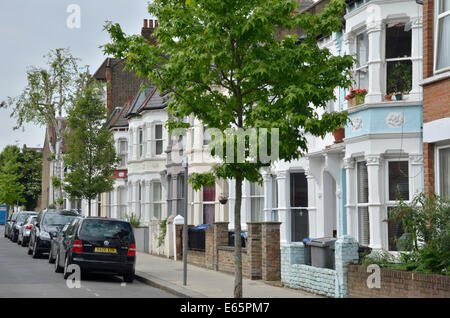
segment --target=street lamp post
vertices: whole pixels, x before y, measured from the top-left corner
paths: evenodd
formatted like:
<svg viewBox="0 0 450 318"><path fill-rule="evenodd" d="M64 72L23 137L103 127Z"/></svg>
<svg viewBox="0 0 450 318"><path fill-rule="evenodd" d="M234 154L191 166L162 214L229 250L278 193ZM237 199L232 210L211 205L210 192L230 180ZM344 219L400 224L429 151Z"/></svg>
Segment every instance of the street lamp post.
<svg viewBox="0 0 450 318"><path fill-rule="evenodd" d="M185 171L185 180L184 189L185 187L184 196L184 212L185 210L184 216L183 239L183 285L186 286L187 284L187 258L188 236L187 218L188 210L187 198L188 188L188 160L185 156L182 160L182 167L184 167Z"/></svg>

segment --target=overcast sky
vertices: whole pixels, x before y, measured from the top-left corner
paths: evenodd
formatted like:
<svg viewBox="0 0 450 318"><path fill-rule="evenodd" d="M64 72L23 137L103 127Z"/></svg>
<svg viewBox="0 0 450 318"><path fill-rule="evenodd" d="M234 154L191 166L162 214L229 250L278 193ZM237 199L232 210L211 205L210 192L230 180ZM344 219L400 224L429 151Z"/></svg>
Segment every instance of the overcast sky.
<svg viewBox="0 0 450 318"><path fill-rule="evenodd" d="M63 47L69 48L74 56L82 59L82 65L90 65L91 72L95 71L105 58L99 46L109 42L109 36L103 29L103 25L107 20L119 23L127 34L135 34L140 33L144 18L151 18L147 10L148 0L6 0L0 0L0 101L4 100L9 96L18 96L26 85L26 72L27 66L45 66L45 61L43 57L49 50ZM15 144L21 146L25 144L29 147L42 147L45 135L45 128L27 124L24 130L12 131L16 121L10 118L10 110L0 110L0 152L6 145ZM69 28L66 22L74 11L67 13L68 7L72 4L78 5L80 9L81 23L80 28Z"/></svg>

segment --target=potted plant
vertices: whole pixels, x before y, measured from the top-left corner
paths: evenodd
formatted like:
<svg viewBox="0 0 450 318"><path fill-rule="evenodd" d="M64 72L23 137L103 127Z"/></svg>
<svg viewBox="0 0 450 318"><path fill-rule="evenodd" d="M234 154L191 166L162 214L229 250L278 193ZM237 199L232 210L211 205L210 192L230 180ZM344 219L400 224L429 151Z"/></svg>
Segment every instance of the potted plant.
<svg viewBox="0 0 450 318"><path fill-rule="evenodd" d="M351 88L350 90L350 94L348 94L345 98L348 102L348 106L351 107L353 107L357 105L364 104L365 100L365 96L367 95L367 90L365 89L355 89Z"/></svg>
<svg viewBox="0 0 450 318"><path fill-rule="evenodd" d="M339 143L344 141L343 140L345 137L345 128L343 127L341 127L337 129L333 132L334 140L335 138L335 143Z"/></svg>
<svg viewBox="0 0 450 318"><path fill-rule="evenodd" d="M408 94L411 89L412 85L412 65L404 61L397 61L388 67L388 74L387 91L389 94L395 96L396 101L402 100L404 94Z"/></svg>
<svg viewBox="0 0 450 318"><path fill-rule="evenodd" d="M385 95L385 101L391 101L392 99L393 94L392 93L390 94Z"/></svg>

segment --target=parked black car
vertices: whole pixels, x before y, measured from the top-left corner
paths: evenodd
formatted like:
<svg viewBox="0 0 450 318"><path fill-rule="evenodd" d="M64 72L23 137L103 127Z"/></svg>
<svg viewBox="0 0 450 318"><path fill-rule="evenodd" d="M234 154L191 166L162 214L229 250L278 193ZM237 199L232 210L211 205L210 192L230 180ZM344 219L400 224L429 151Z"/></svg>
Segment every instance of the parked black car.
<svg viewBox="0 0 450 318"><path fill-rule="evenodd" d="M10 231L11 240L14 242L18 242L19 233L22 227L28 218L30 216L39 214L37 212L29 211L22 211L17 214L17 217L15 222Z"/></svg>
<svg viewBox="0 0 450 318"><path fill-rule="evenodd" d="M5 227L4 237L11 238L11 234L10 236L11 230L16 221L17 216L19 212L15 211L6 222Z"/></svg>
<svg viewBox="0 0 450 318"><path fill-rule="evenodd" d="M78 265L82 273L89 272L97 272L115 274L123 276L124 281L129 282L133 281L135 272L136 250L134 234L130 223L126 221L112 219L93 217L84 218L78 217L71 222L64 230L59 233L56 240L54 241L55 247L54 253L56 254L55 269L56 272L64 272L64 278L69 277L68 266L72 264Z"/></svg>
<svg viewBox="0 0 450 318"><path fill-rule="evenodd" d="M28 245L30 236L31 230L35 224L37 219L37 215L38 214L29 216L20 229L18 238L17 243L23 246L24 247Z"/></svg>
<svg viewBox="0 0 450 318"><path fill-rule="evenodd" d="M35 224L31 230L28 254L33 256L33 258L37 258L43 253L48 253L50 250L52 237L56 236L56 233L66 224L73 220L76 217L80 215L74 211L60 210L44 210L39 213Z"/></svg>

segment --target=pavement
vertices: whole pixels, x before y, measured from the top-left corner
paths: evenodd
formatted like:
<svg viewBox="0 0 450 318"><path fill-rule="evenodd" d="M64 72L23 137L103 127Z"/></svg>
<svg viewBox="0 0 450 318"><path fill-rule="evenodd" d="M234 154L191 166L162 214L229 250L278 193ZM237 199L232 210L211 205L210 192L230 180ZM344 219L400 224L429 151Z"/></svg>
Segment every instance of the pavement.
<svg viewBox="0 0 450 318"><path fill-rule="evenodd" d="M183 262L162 257L138 252L136 266L136 279L152 286L173 294L179 297L192 298L232 298L234 287L234 275L211 270L189 264L187 267L187 285L183 287ZM322 298L324 297L302 291L267 283L260 280L252 280L243 278L243 298Z"/></svg>

